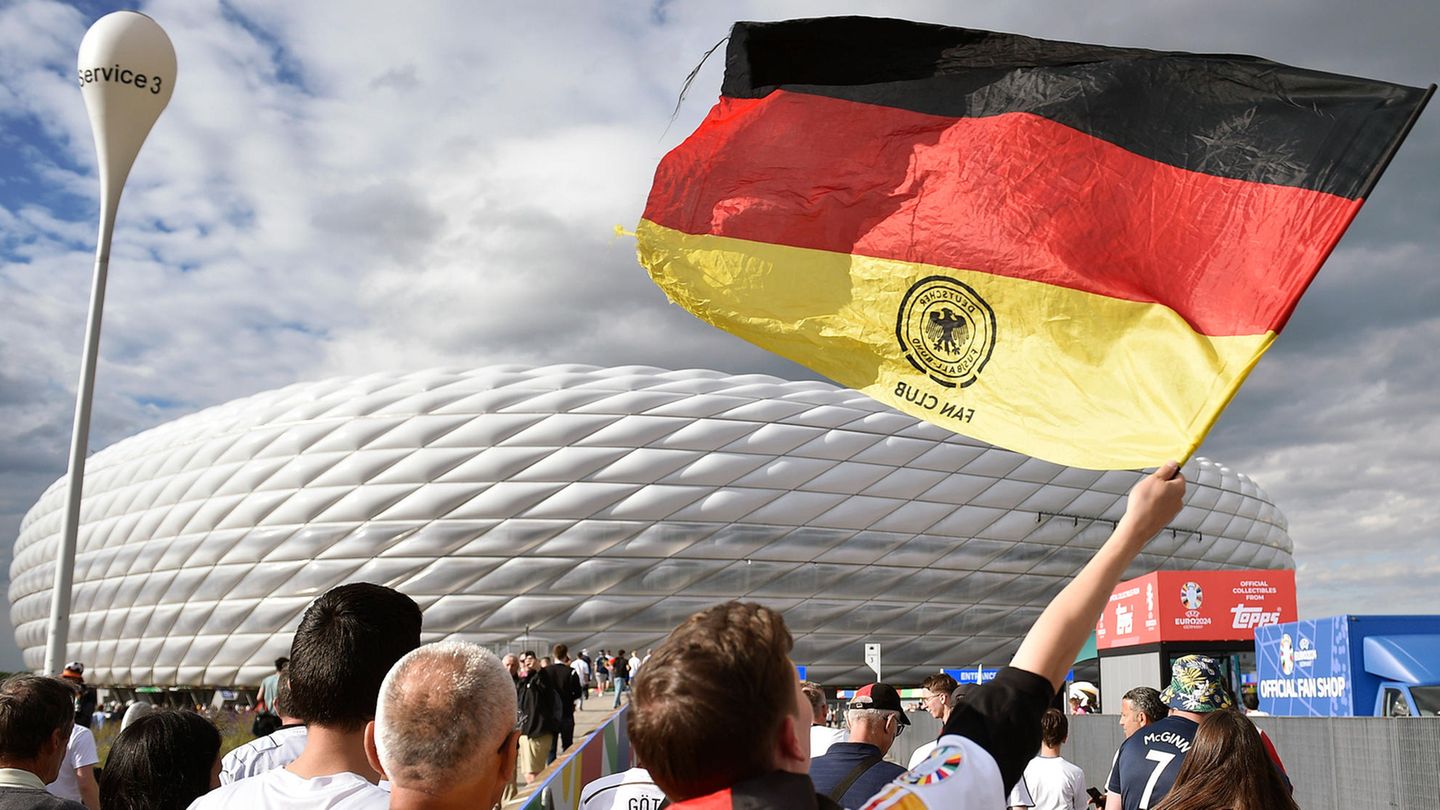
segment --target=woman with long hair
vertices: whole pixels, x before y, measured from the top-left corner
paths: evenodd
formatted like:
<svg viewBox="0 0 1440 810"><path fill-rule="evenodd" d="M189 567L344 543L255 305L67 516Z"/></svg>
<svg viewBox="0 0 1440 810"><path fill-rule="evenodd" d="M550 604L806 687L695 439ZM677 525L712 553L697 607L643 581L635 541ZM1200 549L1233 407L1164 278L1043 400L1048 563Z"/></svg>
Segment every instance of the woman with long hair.
<svg viewBox="0 0 1440 810"><path fill-rule="evenodd" d="M1245 716L1233 710L1220 710L1209 713L1200 724L1171 790L1152 810L1298 810L1275 765L1268 756L1257 727Z"/></svg>
<svg viewBox="0 0 1440 810"><path fill-rule="evenodd" d="M157 710L138 719L115 738L101 775L99 790L101 810L184 810L198 797L219 786L221 735L209 720L191 711Z"/></svg>

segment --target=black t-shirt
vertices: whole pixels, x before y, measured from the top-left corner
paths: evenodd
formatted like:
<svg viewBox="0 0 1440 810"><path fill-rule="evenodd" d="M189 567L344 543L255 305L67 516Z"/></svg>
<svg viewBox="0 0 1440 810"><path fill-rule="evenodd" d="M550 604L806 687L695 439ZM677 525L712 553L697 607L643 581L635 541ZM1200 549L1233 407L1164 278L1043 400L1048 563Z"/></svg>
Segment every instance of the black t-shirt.
<svg viewBox="0 0 1440 810"><path fill-rule="evenodd" d="M942 735L955 734L968 738L984 748L996 760L1007 792L1022 778L1026 765L1039 753L1041 738L1040 718L1051 704L1056 692L1048 679L1024 670L1007 667L1001 670L994 679L981 685L969 693L965 701L953 710L942 731Z"/></svg>
<svg viewBox="0 0 1440 810"><path fill-rule="evenodd" d="M611 671L613 677L629 678L629 665L628 660L621 656L617 656L613 660Z"/></svg>
<svg viewBox="0 0 1440 810"><path fill-rule="evenodd" d="M1124 810L1145 810L1158 804L1172 787L1185 755L1191 746L1198 724L1187 718L1173 715L1145 726L1135 732L1121 744L1107 787L1108 792L1119 794L1122 799Z"/></svg>

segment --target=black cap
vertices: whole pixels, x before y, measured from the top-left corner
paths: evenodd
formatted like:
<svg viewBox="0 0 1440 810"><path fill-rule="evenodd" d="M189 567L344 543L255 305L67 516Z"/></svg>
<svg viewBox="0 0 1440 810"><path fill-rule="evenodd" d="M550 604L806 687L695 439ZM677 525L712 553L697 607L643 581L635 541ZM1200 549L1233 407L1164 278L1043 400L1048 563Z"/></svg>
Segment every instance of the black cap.
<svg viewBox="0 0 1440 810"><path fill-rule="evenodd" d="M898 692L890 685L878 682L869 684L859 689L850 700L847 708L854 709L871 709L896 711L899 715L899 723L909 726L909 720L903 710Z"/></svg>

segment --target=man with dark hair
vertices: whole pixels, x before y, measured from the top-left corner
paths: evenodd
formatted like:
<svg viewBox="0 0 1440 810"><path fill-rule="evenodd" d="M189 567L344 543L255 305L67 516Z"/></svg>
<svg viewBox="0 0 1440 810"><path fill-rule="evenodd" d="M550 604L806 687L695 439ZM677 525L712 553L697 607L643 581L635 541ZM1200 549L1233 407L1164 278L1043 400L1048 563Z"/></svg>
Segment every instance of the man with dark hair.
<svg viewBox="0 0 1440 810"><path fill-rule="evenodd" d="M552 652L553 656L552 663L542 669L560 699L561 719L558 733L553 744L547 761L553 761L560 752L568 749L573 742L575 723L575 701L580 699L583 693L578 674L572 667L567 645L560 643L553 645Z"/></svg>
<svg viewBox="0 0 1440 810"><path fill-rule="evenodd" d="M281 674L288 663L289 659L282 656L274 661L275 672L265 677L260 684L256 707L256 717L252 725L252 733L257 737L263 737L273 732L283 724L275 707Z"/></svg>
<svg viewBox="0 0 1440 810"><path fill-rule="evenodd" d="M675 803L671 808L778 808L786 810L839 807L833 801L816 795L808 774L810 764L808 731L813 715L789 655L794 642L780 614L758 604L731 601L693 615L673 631L655 651L634 685L629 735L639 759L646 764L653 779Z"/></svg>
<svg viewBox="0 0 1440 810"><path fill-rule="evenodd" d="M630 661L626 656L626 651L621 649L611 662L610 675L614 685L614 702L611 708L618 708L621 704L621 695L630 690L631 665Z"/></svg>
<svg viewBox="0 0 1440 810"><path fill-rule="evenodd" d="M890 685L883 683L871 683L859 689L849 702L845 718L849 734L846 741L833 745L827 753L811 762L810 774L816 791L847 808L859 807L894 778L906 771L902 766L883 760L909 721L902 708L898 692Z"/></svg>
<svg viewBox="0 0 1440 810"><path fill-rule="evenodd" d="M65 757L75 718L74 691L57 679L25 674L13 676L0 685L0 810L86 810L81 803L51 795L46 789L46 784L55 780Z"/></svg>
<svg viewBox="0 0 1440 810"><path fill-rule="evenodd" d="M226 785L196 800L190 810L253 810L257 808L320 810L327 808L387 808L390 795L375 784L381 778L367 758L364 740L366 725L374 718L380 686L392 665L420 643L421 613L414 600L392 589L364 582L338 586L316 599L306 611L294 638L286 673L290 690L286 712L307 725L307 741L301 754L288 765Z"/></svg>
<svg viewBox="0 0 1440 810"><path fill-rule="evenodd" d="M526 650L519 656L523 674L517 686L520 732L519 767L527 784L532 783L548 763L548 756L562 721L563 711L559 704L560 696L549 677L544 674L534 651Z"/></svg>
<svg viewBox="0 0 1440 810"><path fill-rule="evenodd" d="M1041 716L1041 751L1026 767L1023 780L1032 796L1034 810L1085 810L1089 802L1083 770L1061 757L1060 748L1068 738L1068 721L1064 713L1051 707Z"/></svg>
<svg viewBox="0 0 1440 810"><path fill-rule="evenodd" d="M1127 738L1145 726L1158 721L1168 716L1169 710L1161 699L1160 692L1152 687L1140 686L1127 691L1122 697L1120 717L1119 722Z"/></svg>

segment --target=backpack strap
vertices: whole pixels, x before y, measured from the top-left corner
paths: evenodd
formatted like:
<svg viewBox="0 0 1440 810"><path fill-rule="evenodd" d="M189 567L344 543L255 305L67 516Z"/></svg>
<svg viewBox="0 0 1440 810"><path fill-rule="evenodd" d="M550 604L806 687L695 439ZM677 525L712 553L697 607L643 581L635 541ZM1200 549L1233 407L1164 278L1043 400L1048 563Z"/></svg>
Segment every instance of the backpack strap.
<svg viewBox="0 0 1440 810"><path fill-rule="evenodd" d="M867 771L884 760L883 755L872 754L862 760L833 788L826 795L838 804L848 789Z"/></svg>

